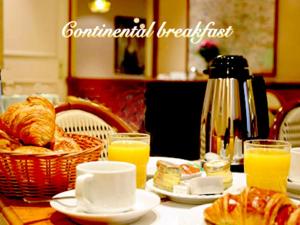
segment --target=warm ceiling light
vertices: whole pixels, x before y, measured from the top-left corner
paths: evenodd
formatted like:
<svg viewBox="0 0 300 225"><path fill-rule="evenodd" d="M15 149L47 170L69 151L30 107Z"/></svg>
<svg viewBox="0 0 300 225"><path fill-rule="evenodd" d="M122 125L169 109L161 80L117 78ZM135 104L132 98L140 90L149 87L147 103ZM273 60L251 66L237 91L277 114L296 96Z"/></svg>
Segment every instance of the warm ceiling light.
<svg viewBox="0 0 300 225"><path fill-rule="evenodd" d="M135 22L133 23L139 23L140 21L141 20L137 17L135 17L133 21Z"/></svg>
<svg viewBox="0 0 300 225"><path fill-rule="evenodd" d="M111 3L107 0L93 0L93 1L89 3L89 7L92 12L97 13L105 13L109 11L110 9Z"/></svg>

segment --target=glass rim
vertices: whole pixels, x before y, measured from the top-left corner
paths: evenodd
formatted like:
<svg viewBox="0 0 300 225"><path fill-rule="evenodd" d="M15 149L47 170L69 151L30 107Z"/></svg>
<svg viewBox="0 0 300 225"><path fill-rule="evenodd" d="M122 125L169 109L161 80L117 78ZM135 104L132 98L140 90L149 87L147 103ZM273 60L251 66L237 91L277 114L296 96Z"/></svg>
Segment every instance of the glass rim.
<svg viewBox="0 0 300 225"><path fill-rule="evenodd" d="M113 133L109 134L109 137L112 138L150 138L150 134L144 133L133 132L129 132L127 133L123 132L121 133Z"/></svg>
<svg viewBox="0 0 300 225"><path fill-rule="evenodd" d="M81 163L76 166L76 170L82 172L86 173L99 174L110 174L125 173L130 172L134 170L136 170L136 166L133 164L128 162L116 161L93 161L89 162ZM106 167L108 166L112 167L110 170L102 169ZM120 168L115 168L118 167Z"/></svg>
<svg viewBox="0 0 300 225"><path fill-rule="evenodd" d="M251 145L253 147L273 148L283 147L287 147L291 148L291 143L288 142L283 140L267 139L251 139L253 140L248 140L244 141L244 145Z"/></svg>

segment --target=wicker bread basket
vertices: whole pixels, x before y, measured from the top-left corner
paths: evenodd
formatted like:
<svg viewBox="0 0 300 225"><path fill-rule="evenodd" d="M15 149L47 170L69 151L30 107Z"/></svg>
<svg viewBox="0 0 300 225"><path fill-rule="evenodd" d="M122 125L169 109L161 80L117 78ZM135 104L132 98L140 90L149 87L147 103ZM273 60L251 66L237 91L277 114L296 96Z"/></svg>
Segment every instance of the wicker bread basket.
<svg viewBox="0 0 300 225"><path fill-rule="evenodd" d="M76 167L79 163L98 160L101 152L103 149L103 144L99 139L85 135L73 134L67 134L71 137L79 144L83 151L78 153L54 153L50 155L44 154L23 154L4 152L6 153L0 151L0 191L4 196L42 198L52 196L57 193L75 188L74 187L76 176Z"/></svg>

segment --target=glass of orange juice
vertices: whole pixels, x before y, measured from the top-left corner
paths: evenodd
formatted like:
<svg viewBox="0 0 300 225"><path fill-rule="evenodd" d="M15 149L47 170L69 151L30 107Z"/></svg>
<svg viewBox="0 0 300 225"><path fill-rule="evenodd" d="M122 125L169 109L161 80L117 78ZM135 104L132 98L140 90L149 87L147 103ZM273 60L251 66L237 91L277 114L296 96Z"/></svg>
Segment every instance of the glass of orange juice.
<svg viewBox="0 0 300 225"><path fill-rule="evenodd" d="M144 188L146 181L146 169L150 154L150 135L143 133L116 133L111 135L110 134L110 138L108 146L108 159L114 161L120 161L132 163L136 165L136 182L137 188Z"/></svg>
<svg viewBox="0 0 300 225"><path fill-rule="evenodd" d="M244 142L244 168L246 175L247 182L247 186L253 186L261 188L266 189L282 192L286 192L287 184L287 179L289 171L291 156L290 154L291 144L285 141L261 139L255 140L249 140Z"/></svg>

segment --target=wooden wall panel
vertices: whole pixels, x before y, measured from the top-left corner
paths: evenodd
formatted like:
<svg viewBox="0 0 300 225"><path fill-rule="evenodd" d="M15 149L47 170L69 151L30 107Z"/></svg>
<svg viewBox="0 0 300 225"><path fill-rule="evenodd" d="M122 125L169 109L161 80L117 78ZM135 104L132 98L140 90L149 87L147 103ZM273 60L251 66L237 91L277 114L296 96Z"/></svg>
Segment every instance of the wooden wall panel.
<svg viewBox="0 0 300 225"><path fill-rule="evenodd" d="M60 31L64 24L68 19L68 0L29 0L25 1L11 0L3 0L4 26L4 66L3 68L4 94L8 95L15 94L33 94L38 92L49 93L55 93L64 96L66 91L65 79L67 75L67 59L68 55L67 48L67 39L63 38ZM40 87L36 88L37 84Z"/></svg>

